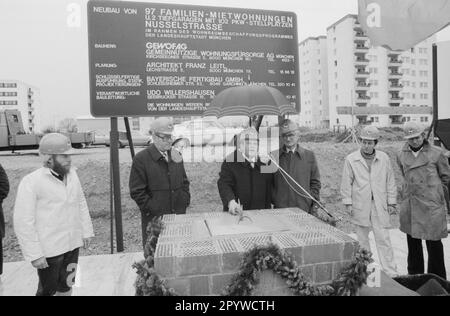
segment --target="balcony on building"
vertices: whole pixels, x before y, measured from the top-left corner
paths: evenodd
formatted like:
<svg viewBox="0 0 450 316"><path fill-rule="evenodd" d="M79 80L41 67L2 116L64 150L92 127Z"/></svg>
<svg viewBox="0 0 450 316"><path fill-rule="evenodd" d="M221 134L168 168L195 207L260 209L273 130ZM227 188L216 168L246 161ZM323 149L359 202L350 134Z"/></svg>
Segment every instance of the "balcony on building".
<svg viewBox="0 0 450 316"><path fill-rule="evenodd" d="M355 64L358 65L363 65L365 66L369 64L370 60L365 57L365 55L357 55L355 58Z"/></svg>
<svg viewBox="0 0 450 316"><path fill-rule="evenodd" d="M358 78L367 78L371 75L370 74L365 68L357 68L355 71L355 77Z"/></svg>
<svg viewBox="0 0 450 316"><path fill-rule="evenodd" d="M397 67L402 65L403 63L404 62L397 57L390 57L388 60L388 66L397 66Z"/></svg>
<svg viewBox="0 0 450 316"><path fill-rule="evenodd" d="M358 30L355 30L355 40L359 40L364 41L368 40L368 38L362 30L360 26Z"/></svg>
<svg viewBox="0 0 450 316"><path fill-rule="evenodd" d="M392 70L388 73L389 80L390 79L398 79L402 78L403 74L398 71Z"/></svg>
<svg viewBox="0 0 450 316"><path fill-rule="evenodd" d="M400 107L401 103L401 101L399 100L395 101L397 100L389 100L389 106L392 107Z"/></svg>
<svg viewBox="0 0 450 316"><path fill-rule="evenodd" d="M358 53L367 53L369 49L369 47L364 44L358 43L355 46L355 52Z"/></svg>
<svg viewBox="0 0 450 316"><path fill-rule="evenodd" d="M361 25L358 20L355 20L354 26L354 30L358 32L363 32Z"/></svg>
<svg viewBox="0 0 450 316"><path fill-rule="evenodd" d="M391 120L391 124L394 125L403 125L404 121L403 123L403 116L401 115L390 115L389 118Z"/></svg>
<svg viewBox="0 0 450 316"><path fill-rule="evenodd" d="M370 84L365 81L363 81L357 80L355 86L355 91L368 91L370 88L371 84Z"/></svg>
<svg viewBox="0 0 450 316"><path fill-rule="evenodd" d="M389 90L392 91L401 91L403 89L403 85L399 83L397 82L399 81L392 81L389 86Z"/></svg>
<svg viewBox="0 0 450 316"><path fill-rule="evenodd" d="M397 93L392 93L390 96L390 101L395 102L399 102L404 100L404 98L403 97L399 97L401 96Z"/></svg>

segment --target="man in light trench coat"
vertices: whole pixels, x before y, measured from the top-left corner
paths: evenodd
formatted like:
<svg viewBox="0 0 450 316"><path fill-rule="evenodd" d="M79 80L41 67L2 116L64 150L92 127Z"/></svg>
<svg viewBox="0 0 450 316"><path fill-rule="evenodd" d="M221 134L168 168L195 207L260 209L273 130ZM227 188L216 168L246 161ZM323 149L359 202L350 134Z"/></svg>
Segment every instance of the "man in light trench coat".
<svg viewBox="0 0 450 316"><path fill-rule="evenodd" d="M422 241L426 241L428 253L428 272L446 279L446 272L442 240L448 236L444 190L450 180L450 167L442 149L432 145L426 140L424 129L419 123L409 122L404 127L407 142L398 154L397 161L404 179L400 195L400 230L407 234L408 250L408 273L412 275L425 273Z"/></svg>
<svg viewBox="0 0 450 316"><path fill-rule="evenodd" d="M356 232L358 240L363 248L370 250L369 233L373 229L373 231L381 265L383 270L391 277L398 275L389 233L390 223L390 216L396 212L397 192L394 174L389 156L385 153L375 149L380 137L377 127L368 126L363 129L360 136L362 145L361 149L351 154L346 158L342 177L341 192L343 198L343 202L351 216L353 224L356 226Z"/></svg>

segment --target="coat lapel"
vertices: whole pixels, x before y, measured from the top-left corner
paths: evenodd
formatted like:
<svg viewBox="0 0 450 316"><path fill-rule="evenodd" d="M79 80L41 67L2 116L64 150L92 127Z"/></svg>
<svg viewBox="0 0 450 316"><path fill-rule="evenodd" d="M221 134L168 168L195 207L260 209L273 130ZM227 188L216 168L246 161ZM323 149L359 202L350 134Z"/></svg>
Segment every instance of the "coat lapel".
<svg viewBox="0 0 450 316"><path fill-rule="evenodd" d="M429 145L425 145L422 150L419 154L417 158L415 157L408 144L406 144L403 149L404 159L405 171L406 171L418 168L426 165L430 162L429 161L427 153L429 149Z"/></svg>

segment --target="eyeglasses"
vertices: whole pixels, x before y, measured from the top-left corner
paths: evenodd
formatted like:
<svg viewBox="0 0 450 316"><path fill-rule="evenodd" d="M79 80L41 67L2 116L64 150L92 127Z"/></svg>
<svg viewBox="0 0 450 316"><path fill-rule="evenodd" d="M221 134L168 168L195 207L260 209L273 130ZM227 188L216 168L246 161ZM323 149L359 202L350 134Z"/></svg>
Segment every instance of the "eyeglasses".
<svg viewBox="0 0 450 316"><path fill-rule="evenodd" d="M173 137L172 135L167 135L158 133L154 133L154 135L166 142L172 141Z"/></svg>
<svg viewBox="0 0 450 316"><path fill-rule="evenodd" d="M282 135L283 138L286 139L295 137L297 135L294 133L290 133Z"/></svg>

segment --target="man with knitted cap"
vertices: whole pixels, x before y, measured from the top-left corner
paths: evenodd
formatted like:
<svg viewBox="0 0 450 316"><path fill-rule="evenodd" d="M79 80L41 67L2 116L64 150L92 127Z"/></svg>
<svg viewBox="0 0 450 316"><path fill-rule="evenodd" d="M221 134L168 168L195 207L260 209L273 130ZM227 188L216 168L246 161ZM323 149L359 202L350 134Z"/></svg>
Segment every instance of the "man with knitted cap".
<svg viewBox="0 0 450 316"><path fill-rule="evenodd" d="M448 236L444 188L450 181L450 169L448 161L441 148L431 145L426 138L423 126L415 122L409 122L404 125L405 138L406 142L397 156L397 162L403 177L403 184L400 196L400 230L407 234L408 252L408 273L412 275L425 273L422 241L425 240L428 252L428 272L447 279L442 240Z"/></svg>
<svg viewBox="0 0 450 316"><path fill-rule="evenodd" d="M343 201L355 227L358 240L362 247L370 251L369 232L373 231L381 265L384 271L393 278L398 274L389 232L390 225L390 215L396 214L397 192L394 173L389 156L385 153L375 149L380 139L380 132L376 127L368 126L362 130L360 135L361 143L361 148L346 157L342 176L341 191Z"/></svg>
<svg viewBox="0 0 450 316"><path fill-rule="evenodd" d="M44 136L40 142L39 151L44 163L43 167L25 176L19 184L14 209L14 228L25 260L30 261L33 267L37 269L39 280L37 296L67 296L71 295L74 282L80 247L89 248L90 238L94 236L92 223L83 190L74 167L71 166L71 156L73 152L70 141L66 136L56 133L52 133Z"/></svg>
<svg viewBox="0 0 450 316"><path fill-rule="evenodd" d="M173 139L172 135L174 127L172 118L161 117L154 120L150 129L153 139L153 143L147 148L137 154L133 160L129 181L129 186L131 198L135 201L141 212L142 232L144 251L147 239L147 228L149 223L156 217L162 216L166 214L185 214L186 210L190 203L190 198L189 183L182 159L174 159L174 155L172 149ZM178 152L175 152L177 158L180 157Z"/></svg>

